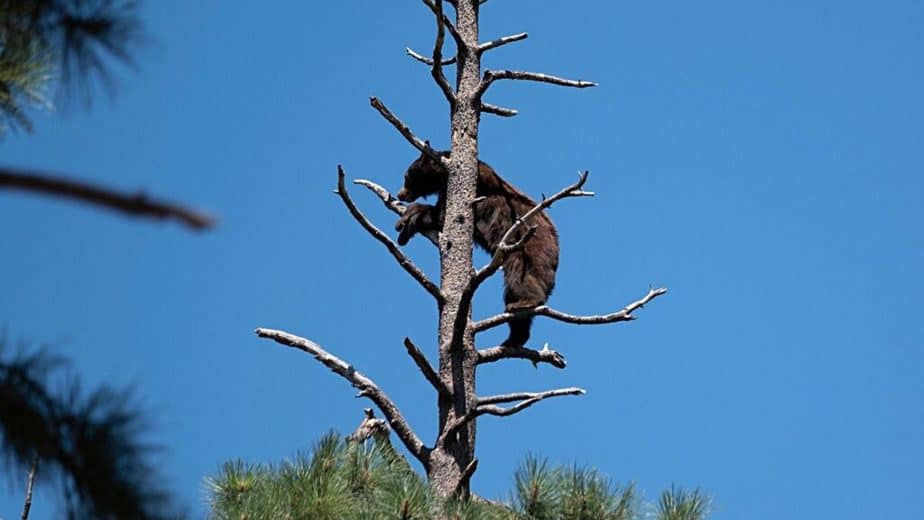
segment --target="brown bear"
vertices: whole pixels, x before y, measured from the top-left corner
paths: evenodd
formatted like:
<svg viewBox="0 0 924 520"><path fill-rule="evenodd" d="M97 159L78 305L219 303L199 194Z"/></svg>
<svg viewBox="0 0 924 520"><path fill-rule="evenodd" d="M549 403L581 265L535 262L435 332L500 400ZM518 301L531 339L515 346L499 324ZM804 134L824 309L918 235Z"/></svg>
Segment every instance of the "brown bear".
<svg viewBox="0 0 924 520"><path fill-rule="evenodd" d="M504 299L506 312L512 312L544 304L553 290L559 257L558 232L544 211L534 215L527 224L536 227L535 233L520 249L509 254L504 261ZM486 163L479 161L479 173L475 195L484 199L474 205L474 242L492 255L507 231L518 218L537 205L534 201L503 179ZM437 194L437 205L411 204L397 222L398 244L404 246L415 233L426 231L440 231L442 227L448 171L425 153L408 167L404 177L404 184L397 196L400 201L411 202L421 197ZM532 316L515 318L509 322L510 332L503 345L518 347L525 345L530 335ZM512 236L511 243L515 243L527 231L524 225ZM440 156L448 156L448 152L440 152Z"/></svg>

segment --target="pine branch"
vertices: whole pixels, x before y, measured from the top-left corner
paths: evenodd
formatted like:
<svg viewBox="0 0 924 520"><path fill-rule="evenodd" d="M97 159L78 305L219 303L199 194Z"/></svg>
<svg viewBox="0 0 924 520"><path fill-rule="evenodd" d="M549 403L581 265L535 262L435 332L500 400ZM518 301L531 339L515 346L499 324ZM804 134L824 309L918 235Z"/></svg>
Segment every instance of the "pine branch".
<svg viewBox="0 0 924 520"><path fill-rule="evenodd" d="M355 388L359 389L358 397L367 397L382 411L391 427L410 453L423 464L427 464L427 449L403 416L395 404L375 382L355 369L352 365L331 354L315 343L309 340L283 331L263 328L259 328L254 331L259 337L271 339L280 344L288 346L307 353L311 355L322 364L351 383Z"/></svg>
<svg viewBox="0 0 924 520"><path fill-rule="evenodd" d="M338 165L338 186L336 191L354 218L377 240L385 246L402 268L416 280L438 301L442 301L443 297L438 286L428 279L421 269L414 264L388 236L373 225L357 207L350 197L345 185L345 173L342 166Z"/></svg>
<svg viewBox="0 0 924 520"><path fill-rule="evenodd" d="M0 188L17 189L35 193L72 199L135 216L141 216L162 219L174 219L195 230L209 229L215 225L214 219L197 211L178 205L148 198L144 193L126 194L79 181L71 180L41 173L2 168L0 172Z"/></svg>
<svg viewBox="0 0 924 520"><path fill-rule="evenodd" d="M173 518L171 499L161 485L162 479L153 463L154 447L140 436L148 425L132 402L132 392L103 386L89 393L82 390L80 382L65 360L40 351L32 354L21 354L10 359L0 356L0 450L12 468L28 468L33 481L38 470L36 461L40 460L45 480L61 480L68 518ZM28 484L23 515L31 511L31 496ZM5 345L5 339L0 335L0 349ZM54 383L66 381L63 387Z"/></svg>

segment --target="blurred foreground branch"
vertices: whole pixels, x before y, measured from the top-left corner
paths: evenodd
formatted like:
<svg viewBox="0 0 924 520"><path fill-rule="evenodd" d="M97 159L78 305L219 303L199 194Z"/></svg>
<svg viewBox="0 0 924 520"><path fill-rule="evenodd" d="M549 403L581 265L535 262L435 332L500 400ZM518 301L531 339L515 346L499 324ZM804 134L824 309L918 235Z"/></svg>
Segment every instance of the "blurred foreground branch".
<svg viewBox="0 0 924 520"><path fill-rule="evenodd" d="M37 172L0 168L0 189L17 189L35 193L72 199L131 215L161 219L173 219L196 231L211 228L216 224L214 218L195 210L180 205L148 198L142 191L134 194L123 193L80 181L72 180Z"/></svg>

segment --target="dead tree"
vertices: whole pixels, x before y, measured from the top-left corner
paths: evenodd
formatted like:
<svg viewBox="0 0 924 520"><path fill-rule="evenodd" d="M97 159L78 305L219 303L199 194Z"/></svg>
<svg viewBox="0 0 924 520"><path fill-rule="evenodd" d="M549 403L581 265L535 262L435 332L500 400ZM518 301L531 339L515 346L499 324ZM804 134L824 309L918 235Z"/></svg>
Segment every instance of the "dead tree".
<svg viewBox="0 0 924 520"><path fill-rule="evenodd" d="M367 397L383 412L385 419L412 457L422 464L431 485L440 496L468 495L470 479L477 467L475 448L477 418L483 415L509 416L550 397L584 394L584 389L574 387L538 392L521 392L483 397L476 394L476 369L482 364L517 358L564 368L564 356L547 348L540 350L496 346L479 350L474 342L476 334L510 321L516 314L506 312L478 321L471 320L471 301L480 285L500 268L506 256L523 245L529 234L515 244L509 241L523 225L528 229L530 218L563 198L594 195L582 189L588 177L584 171L576 182L544 200L514 223L486 266L473 269L473 215L478 167L478 128L482 112L507 117L516 115L516 110L482 101L493 82L504 80L536 81L577 88L596 86L592 82L567 79L539 73L510 70L481 70L481 55L487 51L528 38L526 32L479 43L478 24L480 6L487 0L422 0L434 16L436 34L432 55L428 57L407 48L408 55L428 65L432 76L449 104L451 117L451 154L447 157L439 156L426 140L420 138L379 99L372 97L371 104L413 147L441 162L449 171L443 232L428 236L440 250L440 285L430 280L385 233L372 224L355 205L346 189L344 169L338 166L337 193L355 219L388 250L401 266L434 298L439 311L438 366L434 368L410 338L404 340L405 349L436 392L438 407L438 436L429 446L422 441L391 399L371 378L311 341L279 330L256 329L257 335L306 352L356 387L360 397ZM518 316L535 315L575 324L602 324L633 320L633 312L667 290L651 288L643 298L618 311L606 315L580 316L568 314L544 305L517 312ZM378 195L389 209L401 215L405 208L387 190L370 181L355 180ZM447 32L455 42L456 56L445 59L442 51ZM451 84L443 70L448 64L456 67L455 88ZM454 22L444 11L444 3L455 10Z"/></svg>

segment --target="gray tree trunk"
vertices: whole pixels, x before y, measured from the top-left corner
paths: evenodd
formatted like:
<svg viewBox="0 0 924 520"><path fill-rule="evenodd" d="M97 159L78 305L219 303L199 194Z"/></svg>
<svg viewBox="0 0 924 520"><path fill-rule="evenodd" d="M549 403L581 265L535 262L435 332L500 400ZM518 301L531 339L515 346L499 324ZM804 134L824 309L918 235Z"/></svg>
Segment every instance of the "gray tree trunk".
<svg viewBox="0 0 924 520"><path fill-rule="evenodd" d="M478 167L478 134L480 111L477 94L481 78L480 55L473 51L478 45L478 0L459 0L456 9L456 29L467 44L458 48L456 100L451 113L451 151L445 211L444 227L439 240L441 272L441 291L446 298L440 310L439 331L439 377L452 391L452 399L439 398L439 438L444 440L433 448L427 470L429 482L440 495L448 496L457 491L468 494L466 470L474 461L476 420L469 422L457 432L448 436L444 435L455 420L470 412L475 406L475 376L477 356L470 318L461 337L454 337L454 325L463 291L472 277L473 225L472 202L475 198Z"/></svg>

